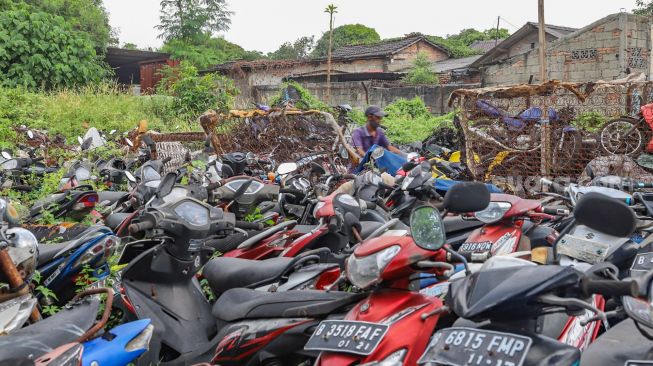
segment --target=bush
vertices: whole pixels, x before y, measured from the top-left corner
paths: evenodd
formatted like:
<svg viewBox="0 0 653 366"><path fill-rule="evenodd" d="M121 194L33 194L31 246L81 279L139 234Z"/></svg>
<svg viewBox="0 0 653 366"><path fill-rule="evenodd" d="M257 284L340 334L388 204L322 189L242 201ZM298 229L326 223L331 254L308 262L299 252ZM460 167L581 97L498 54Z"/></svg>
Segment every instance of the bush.
<svg viewBox="0 0 653 366"><path fill-rule="evenodd" d="M429 137L439 129L445 127L452 127L454 112L441 116L433 116L428 109L421 98L418 96L410 100L404 99L400 99L388 105L384 110L388 115L382 122L388 128L386 134L393 144L405 144L423 140Z"/></svg>
<svg viewBox="0 0 653 366"><path fill-rule="evenodd" d="M411 69L404 78L404 82L411 84L423 84L430 85L439 84L439 79L437 74L431 70L431 63L426 53L422 51L418 52L414 61Z"/></svg>
<svg viewBox="0 0 653 366"><path fill-rule="evenodd" d="M576 127L580 129L585 130L589 132L598 132L603 126L607 122L607 118L602 114L598 112L594 111L589 111L585 112L582 112L577 118L573 120L571 124Z"/></svg>
<svg viewBox="0 0 653 366"><path fill-rule="evenodd" d="M93 43L86 33L74 31L69 24L65 22L63 18L39 11L30 11L28 6L17 6L11 10L0 11L0 83L5 86L14 87L21 86L31 88L44 88L67 87L83 85L100 81L108 73L99 63Z"/></svg>
<svg viewBox="0 0 653 366"><path fill-rule="evenodd" d="M292 99L298 99L288 95L291 88L298 94L299 100L295 100L295 107L300 109L309 110L311 109L325 111L331 111L329 106L314 96L297 82L291 80L283 83L278 93L269 101L273 105L280 105L288 96Z"/></svg>
<svg viewBox="0 0 653 366"><path fill-rule="evenodd" d="M166 67L161 71L162 78L158 86L159 93L173 97L173 108L182 116L190 120L196 118L202 113L210 109L214 109L218 111L225 112L232 108L234 98L239 92L232 80L216 73L208 73L203 75L199 75L197 68L186 62L182 62L179 66L173 67Z"/></svg>
<svg viewBox="0 0 653 366"><path fill-rule="evenodd" d="M204 36L193 41L179 40L178 39L167 41L160 50L163 52L169 53L173 59L184 60L195 66L200 70L232 60L251 60L264 57L261 53L253 51L247 51L238 45L232 43L222 38Z"/></svg>

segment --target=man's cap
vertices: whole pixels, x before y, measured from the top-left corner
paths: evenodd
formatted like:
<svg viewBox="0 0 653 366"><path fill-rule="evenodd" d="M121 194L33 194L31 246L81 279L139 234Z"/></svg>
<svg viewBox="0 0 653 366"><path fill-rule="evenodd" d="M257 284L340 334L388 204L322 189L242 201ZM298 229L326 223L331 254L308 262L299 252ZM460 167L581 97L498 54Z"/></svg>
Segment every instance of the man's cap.
<svg viewBox="0 0 653 366"><path fill-rule="evenodd" d="M370 105L365 111L365 116L372 115L379 117L384 117L388 115L378 106Z"/></svg>

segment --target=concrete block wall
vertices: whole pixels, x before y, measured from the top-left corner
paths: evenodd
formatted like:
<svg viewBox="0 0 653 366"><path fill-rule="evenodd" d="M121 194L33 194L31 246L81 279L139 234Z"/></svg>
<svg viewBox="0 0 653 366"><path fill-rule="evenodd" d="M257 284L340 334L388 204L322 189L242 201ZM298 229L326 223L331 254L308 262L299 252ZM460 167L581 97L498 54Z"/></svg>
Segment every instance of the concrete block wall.
<svg viewBox="0 0 653 366"><path fill-rule="evenodd" d="M581 82L603 80L611 80L626 76L627 71L648 73L651 46L649 22L646 18L624 13L620 13L605 18L578 31L561 38L549 44L547 51L547 66L548 78L571 82ZM491 86L528 83L532 77L534 83L539 82L539 50L535 49L524 54L512 57L499 64L491 65L482 69L483 82L484 86ZM591 51L592 57L576 57L578 52Z"/></svg>

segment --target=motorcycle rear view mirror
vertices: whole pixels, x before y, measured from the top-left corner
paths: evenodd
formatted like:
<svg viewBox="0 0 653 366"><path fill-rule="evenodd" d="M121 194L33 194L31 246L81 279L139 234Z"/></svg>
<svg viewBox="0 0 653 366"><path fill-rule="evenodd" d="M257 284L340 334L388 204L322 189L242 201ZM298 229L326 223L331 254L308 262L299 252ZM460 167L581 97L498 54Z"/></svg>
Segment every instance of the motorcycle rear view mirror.
<svg viewBox="0 0 653 366"><path fill-rule="evenodd" d="M129 147L133 147L134 145L133 143L129 138L125 137L125 139L124 139L126 143Z"/></svg>
<svg viewBox="0 0 653 366"><path fill-rule="evenodd" d="M416 208L411 212L410 219L410 224L413 240L422 249L434 251L441 249L446 240L446 236L444 226L439 212L436 208L429 206L421 206Z"/></svg>
<svg viewBox="0 0 653 366"><path fill-rule="evenodd" d="M165 176L159 185L157 189L157 198L161 198L167 196L172 190L177 180L178 175L174 172L170 172Z"/></svg>
<svg viewBox="0 0 653 366"><path fill-rule="evenodd" d="M451 187L444 196L442 207L448 211L458 213L469 213L484 210L490 203L491 199L489 190L485 184L478 182L461 182Z"/></svg>
<svg viewBox="0 0 653 366"><path fill-rule="evenodd" d="M84 141L81 136L77 136L77 139L78 143L80 146L84 144Z"/></svg>
<svg viewBox="0 0 653 366"><path fill-rule="evenodd" d="M281 175L285 175L294 172L298 169L298 167L297 163L293 162L289 162L289 163L281 163L277 169L277 174Z"/></svg>
<svg viewBox="0 0 653 366"><path fill-rule="evenodd" d="M34 137L34 133L30 130L28 130L27 133L27 135L29 139L33 139Z"/></svg>
<svg viewBox="0 0 653 366"><path fill-rule="evenodd" d="M10 153L6 151L2 151L2 153L1 153L3 158L8 159L12 159L12 157Z"/></svg>
<svg viewBox="0 0 653 366"><path fill-rule="evenodd" d="M109 134L110 135L114 135L116 132L116 130L114 129L110 131Z"/></svg>
<svg viewBox="0 0 653 366"><path fill-rule="evenodd" d="M618 237L630 237L635 230L637 223L637 219L634 212L623 202L597 192L588 192L579 200L574 209L573 215L577 223L606 234Z"/></svg>
<svg viewBox="0 0 653 366"><path fill-rule="evenodd" d="M133 183L136 183L136 179L132 173L128 171L125 171L124 173L128 180Z"/></svg>

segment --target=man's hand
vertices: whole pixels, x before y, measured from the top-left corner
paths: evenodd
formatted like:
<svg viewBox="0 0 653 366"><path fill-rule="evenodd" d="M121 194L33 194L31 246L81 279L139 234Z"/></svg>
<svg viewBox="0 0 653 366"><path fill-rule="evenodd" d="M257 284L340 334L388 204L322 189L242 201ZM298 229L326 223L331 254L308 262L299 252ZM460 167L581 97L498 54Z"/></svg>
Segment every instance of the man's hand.
<svg viewBox="0 0 653 366"><path fill-rule="evenodd" d="M403 154L399 149L391 145L390 145L386 148L390 151L397 154Z"/></svg>
<svg viewBox="0 0 653 366"><path fill-rule="evenodd" d="M355 148L357 153L358 153L358 155L362 157L365 156L366 152L361 149L360 147L357 147Z"/></svg>

